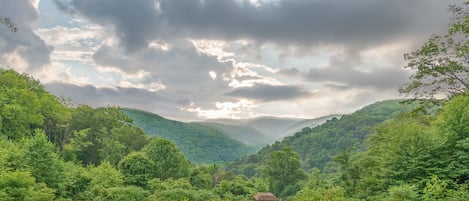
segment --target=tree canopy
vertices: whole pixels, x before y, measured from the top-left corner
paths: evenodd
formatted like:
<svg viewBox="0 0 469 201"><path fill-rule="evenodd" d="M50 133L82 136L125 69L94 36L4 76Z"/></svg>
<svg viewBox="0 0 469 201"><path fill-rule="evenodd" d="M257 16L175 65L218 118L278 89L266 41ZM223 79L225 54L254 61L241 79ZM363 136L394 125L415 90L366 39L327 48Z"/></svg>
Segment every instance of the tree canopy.
<svg viewBox="0 0 469 201"><path fill-rule="evenodd" d="M400 88L401 93L409 94L417 98L450 97L454 95L463 93L469 91L469 22L468 18L469 12L469 0L461 5L454 5L450 7L454 20L446 34L442 35L434 35L419 49L413 52L403 55L408 62L406 67L416 72L410 77L411 81Z"/></svg>

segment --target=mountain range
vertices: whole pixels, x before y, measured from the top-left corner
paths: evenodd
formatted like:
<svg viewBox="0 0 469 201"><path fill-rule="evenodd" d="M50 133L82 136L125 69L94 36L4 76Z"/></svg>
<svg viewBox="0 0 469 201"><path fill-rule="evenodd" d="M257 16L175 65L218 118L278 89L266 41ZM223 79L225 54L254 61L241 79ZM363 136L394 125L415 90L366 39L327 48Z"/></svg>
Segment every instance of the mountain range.
<svg viewBox="0 0 469 201"><path fill-rule="evenodd" d="M167 119L159 115L144 111L133 109L123 108L124 112L133 120L133 124L141 129L146 133L152 136L157 136L172 141L190 161L197 164L212 163L221 163L238 159L245 155L252 153L266 145L287 136L291 135L305 127L313 127L321 124L334 117L341 117L338 115L332 115L315 119L288 118L268 117L261 117L249 119L215 119L199 122L183 122Z"/></svg>

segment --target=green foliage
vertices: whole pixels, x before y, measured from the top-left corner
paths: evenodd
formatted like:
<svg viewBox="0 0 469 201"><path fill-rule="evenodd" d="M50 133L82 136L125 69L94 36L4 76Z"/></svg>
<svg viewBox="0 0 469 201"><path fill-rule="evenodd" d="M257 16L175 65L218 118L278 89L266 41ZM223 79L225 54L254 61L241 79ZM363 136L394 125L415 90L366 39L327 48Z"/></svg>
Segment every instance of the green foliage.
<svg viewBox="0 0 469 201"><path fill-rule="evenodd" d="M433 175L429 181L427 181L426 185L423 191L424 194L423 197L425 201L429 201L444 200L445 194L447 190L447 184L445 181L441 181L437 176Z"/></svg>
<svg viewBox="0 0 469 201"><path fill-rule="evenodd" d="M409 61L406 67L410 69L414 70L415 74L410 77L411 82L400 88L401 93L411 94L417 98L432 98L436 95L444 95L448 97L468 91L469 87L469 66L466 59L469 55L469 45L468 41L469 31L469 22L468 17L469 9L467 1L462 6L451 6L454 21L446 35L433 35L419 50L404 55L405 59Z"/></svg>
<svg viewBox="0 0 469 201"><path fill-rule="evenodd" d="M258 192L264 192L268 191L268 187L266 182L262 179L256 178L247 179L243 176L236 176L228 177L224 176L227 177L221 181L213 190L218 196L224 200L247 200L251 199L254 194Z"/></svg>
<svg viewBox="0 0 469 201"><path fill-rule="evenodd" d="M124 182L122 174L117 170L108 162L104 160L99 166L95 167L90 166L88 169L88 178L91 178L87 191L87 197L94 197L105 196L109 188L122 187Z"/></svg>
<svg viewBox="0 0 469 201"><path fill-rule="evenodd" d="M151 113L130 109L124 109L125 113L132 118L135 125L151 135L163 138L175 143L176 145L187 158L194 163L199 164L208 164L225 162L240 158L242 156L253 151L253 148L239 142L225 135L219 130L211 126L195 123L185 123L166 119L157 115Z"/></svg>
<svg viewBox="0 0 469 201"><path fill-rule="evenodd" d="M149 185L151 190L153 191L153 195L149 196L149 200L162 201L182 200L193 201L206 201L204 200L213 201L217 201L221 199L211 192L206 190L195 190L191 185L188 180L180 178L182 179L175 179L177 180L169 179L163 181L156 179L149 181Z"/></svg>
<svg viewBox="0 0 469 201"><path fill-rule="evenodd" d="M295 201L346 201L345 192L343 188L336 186L332 186L334 187L326 188L308 189L304 189L298 192L292 200Z"/></svg>
<svg viewBox="0 0 469 201"><path fill-rule="evenodd" d="M148 143L142 150L142 151L150 160L153 164L152 170L154 177L162 179L162 180L170 178L188 178L190 175L190 163L186 159L179 151L173 143L167 140L159 138L152 138Z"/></svg>
<svg viewBox="0 0 469 201"><path fill-rule="evenodd" d="M414 201L419 200L418 197L415 186L409 185L403 184L405 185L394 186L388 189L388 196L383 200L390 201Z"/></svg>
<svg viewBox="0 0 469 201"><path fill-rule="evenodd" d="M210 174L209 169L209 168L204 166L200 166L198 167L193 169L190 178L190 184L196 189L210 189L216 185L214 178L215 176Z"/></svg>
<svg viewBox="0 0 469 201"><path fill-rule="evenodd" d="M81 105L74 109L71 116L71 126L75 131L73 135L69 137L70 143L66 145L65 150L76 156L76 159L86 164L98 164L105 159L115 166L126 155L133 151L138 151L147 143L147 138L144 132L137 128L130 125L132 121L119 107L111 107L95 109L85 105ZM66 158L73 159L67 156L67 152L65 152Z"/></svg>
<svg viewBox="0 0 469 201"><path fill-rule="evenodd" d="M68 198L72 200L90 200L88 189L90 186L92 178L88 171L88 168L83 167L70 162L68 162L63 165L65 170L64 175L63 182L59 188L60 191L59 194L62 198L66 199Z"/></svg>
<svg viewBox="0 0 469 201"><path fill-rule="evenodd" d="M102 196L96 198L96 200L105 201L146 201L148 197L150 194L149 192L139 187L131 186L128 186L124 187L113 187L106 189L106 190Z"/></svg>
<svg viewBox="0 0 469 201"><path fill-rule="evenodd" d="M119 171L123 174L125 183L127 184L134 185L142 187L146 187L148 181L152 178L154 174L152 170L155 165L144 153L140 152L132 152L120 161L118 167Z"/></svg>
<svg viewBox="0 0 469 201"><path fill-rule="evenodd" d="M458 183L469 183L469 142L469 95L461 95L454 98L445 104L436 122L436 131L445 137L445 143L437 150L439 154L438 158L445 166L445 171L443 175L437 175L441 178L445 178L448 177L454 180Z"/></svg>
<svg viewBox="0 0 469 201"><path fill-rule="evenodd" d="M240 160L227 165L226 169L237 174L243 174L247 176L260 176L260 167L265 161L268 155L274 151L280 150L284 147L288 146L292 147L293 151L299 153L303 161L302 167L308 170L314 167L321 169L328 169L328 164L334 156L352 146L356 149L364 149L363 143L367 136L373 132L373 127L385 121L394 117L399 113L409 111L416 107L416 104L402 105L399 100L390 100L376 103L368 106L349 115L343 115L340 119L334 118L319 126L309 129L304 129L292 136L288 137L269 146L263 148L255 154L244 157Z"/></svg>
<svg viewBox="0 0 469 201"><path fill-rule="evenodd" d="M29 172L19 171L14 171L8 172L0 171L0 200L10 201L15 201L19 200L24 201L49 201L54 199L54 190L48 187L43 183L37 183L34 178Z"/></svg>
<svg viewBox="0 0 469 201"><path fill-rule="evenodd" d="M33 129L43 129L48 137L54 144L61 145L63 136L67 127L66 123L69 114L67 108L54 96L47 92L39 82L33 78L25 74L20 74L12 70L6 70L0 69L0 135L3 135L10 139L18 140L25 136L31 136Z"/></svg>
<svg viewBox="0 0 469 201"><path fill-rule="evenodd" d="M48 141L44 133L40 130L36 130L36 134L31 139L24 141L25 145L24 149L25 153L25 159L29 168L28 168L31 172L38 182L44 182L49 187L53 188L57 188L63 177L63 161L60 160L58 154L55 153L53 145Z"/></svg>
<svg viewBox="0 0 469 201"><path fill-rule="evenodd" d="M270 191L276 195L283 197L294 195L299 189L298 185L301 180L305 178L306 174L301 168L301 160L299 154L295 153L290 147L285 147L280 151L276 151L271 153L269 158L266 162L265 167L263 171L263 175L267 178L269 185Z"/></svg>
<svg viewBox="0 0 469 201"><path fill-rule="evenodd" d="M402 116L392 121L386 123L376 129L376 134L369 137L370 145L368 153L380 159L379 164L384 177L396 181L400 181L410 183L422 181L432 175L438 173L443 170L436 168L440 165L434 153L445 140L431 130L429 126L430 124L429 120L424 117L410 115L408 116Z"/></svg>

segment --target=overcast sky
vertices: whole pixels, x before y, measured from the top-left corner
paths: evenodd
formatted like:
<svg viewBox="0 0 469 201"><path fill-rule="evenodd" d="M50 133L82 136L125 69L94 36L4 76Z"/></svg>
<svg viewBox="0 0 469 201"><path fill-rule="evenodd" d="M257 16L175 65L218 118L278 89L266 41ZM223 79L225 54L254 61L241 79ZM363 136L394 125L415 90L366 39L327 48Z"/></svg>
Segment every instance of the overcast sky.
<svg viewBox="0 0 469 201"><path fill-rule="evenodd" d="M349 113L371 103L385 99L402 98L397 92L398 86L407 82L410 73L404 69L403 53L414 51L432 34L440 34L446 32L450 18L447 5L461 1L427 0L131 0L1 0L0 16L9 16L19 30L13 34L4 26L0 26L0 65L33 75L41 81L52 93L70 100L76 104L88 104L95 107L111 105L141 109L179 120L198 120L210 118L245 118L261 116L274 116L310 118L339 113Z"/></svg>

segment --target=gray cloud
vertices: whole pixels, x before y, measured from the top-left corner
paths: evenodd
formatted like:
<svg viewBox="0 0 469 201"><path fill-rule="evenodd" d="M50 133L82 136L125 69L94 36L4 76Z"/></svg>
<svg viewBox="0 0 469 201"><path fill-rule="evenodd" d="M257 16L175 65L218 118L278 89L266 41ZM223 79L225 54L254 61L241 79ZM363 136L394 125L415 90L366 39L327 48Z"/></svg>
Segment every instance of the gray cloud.
<svg viewBox="0 0 469 201"><path fill-rule="evenodd" d="M352 68L341 67L330 67L332 68L316 69L311 69L306 73L303 74L304 78L312 82L331 82L336 84L336 88L353 88L355 87L362 88L366 87L378 89L393 89L397 90L398 86L404 83L408 79L409 75L407 71L405 71L398 67L394 68L388 67L376 68L369 71L363 71Z"/></svg>
<svg viewBox="0 0 469 201"><path fill-rule="evenodd" d="M86 104L95 107L104 107L110 105L118 105L124 107L139 109L156 113L164 116L183 120L186 119L193 119L197 118L195 114L185 113L177 108L187 106L188 103L183 101L177 101L169 99L158 93L148 91L143 89L118 87L114 88L97 88L91 85L81 86L57 82L45 84L46 89L52 93L67 100L71 100L73 104Z"/></svg>
<svg viewBox="0 0 469 201"><path fill-rule="evenodd" d="M1 2L0 11L1 17L9 17L19 31L15 32L10 32L7 27L0 25L0 56L17 51L20 56L28 62L28 66L30 70L34 70L43 67L43 65L50 63L50 59L51 47L48 47L42 39L34 33L32 28L37 20L38 18L38 13L29 0L5 0ZM10 66L13 68L20 68L17 66Z"/></svg>
<svg viewBox="0 0 469 201"><path fill-rule="evenodd" d="M192 44L187 41L184 42L180 41L177 43L173 43L171 49L167 51L156 49L145 49L133 54L127 55L121 48L104 45L92 56L96 63L103 66L111 66L120 69L127 73L134 73L139 70L144 70L152 74L151 78L155 80L160 80L167 88L161 92L166 97L170 97L178 101L195 102L200 106L204 106L208 107L213 102L222 100L227 98L221 95L229 90L228 83L221 78L222 73L230 72L233 68L230 62L224 63L220 63L216 57L199 54ZM219 77L214 80L209 76L209 71L215 72Z"/></svg>
<svg viewBox="0 0 469 201"><path fill-rule="evenodd" d="M278 72L278 74L284 75L287 76L294 76L300 74L300 71L296 68L291 68L287 69L283 69Z"/></svg>
<svg viewBox="0 0 469 201"><path fill-rule="evenodd" d="M266 102L273 101L284 100L284 101L307 96L311 95L311 93L304 89L300 87L296 86L276 86L268 85L258 84L251 87L246 87L234 89L234 90L230 92L225 94L226 96L230 96L243 98L254 99Z"/></svg>
<svg viewBox="0 0 469 201"><path fill-rule="evenodd" d="M446 11L449 1L429 0L399 0L387 1L365 0L351 0L347 1L337 0L320 1L300 0L281 0L256 6L247 1L225 0L161 0L157 1L151 0L128 1L124 0L55 0L56 4L64 10L82 15L99 24L114 27L115 35L119 37L126 50L131 52L145 48L149 40L158 39L169 40L173 38L202 38L223 39L227 40L245 38L261 42L273 42L279 44L303 46L310 46L316 44L333 43L359 49L365 47L404 37L427 35L444 30L447 23Z"/></svg>

